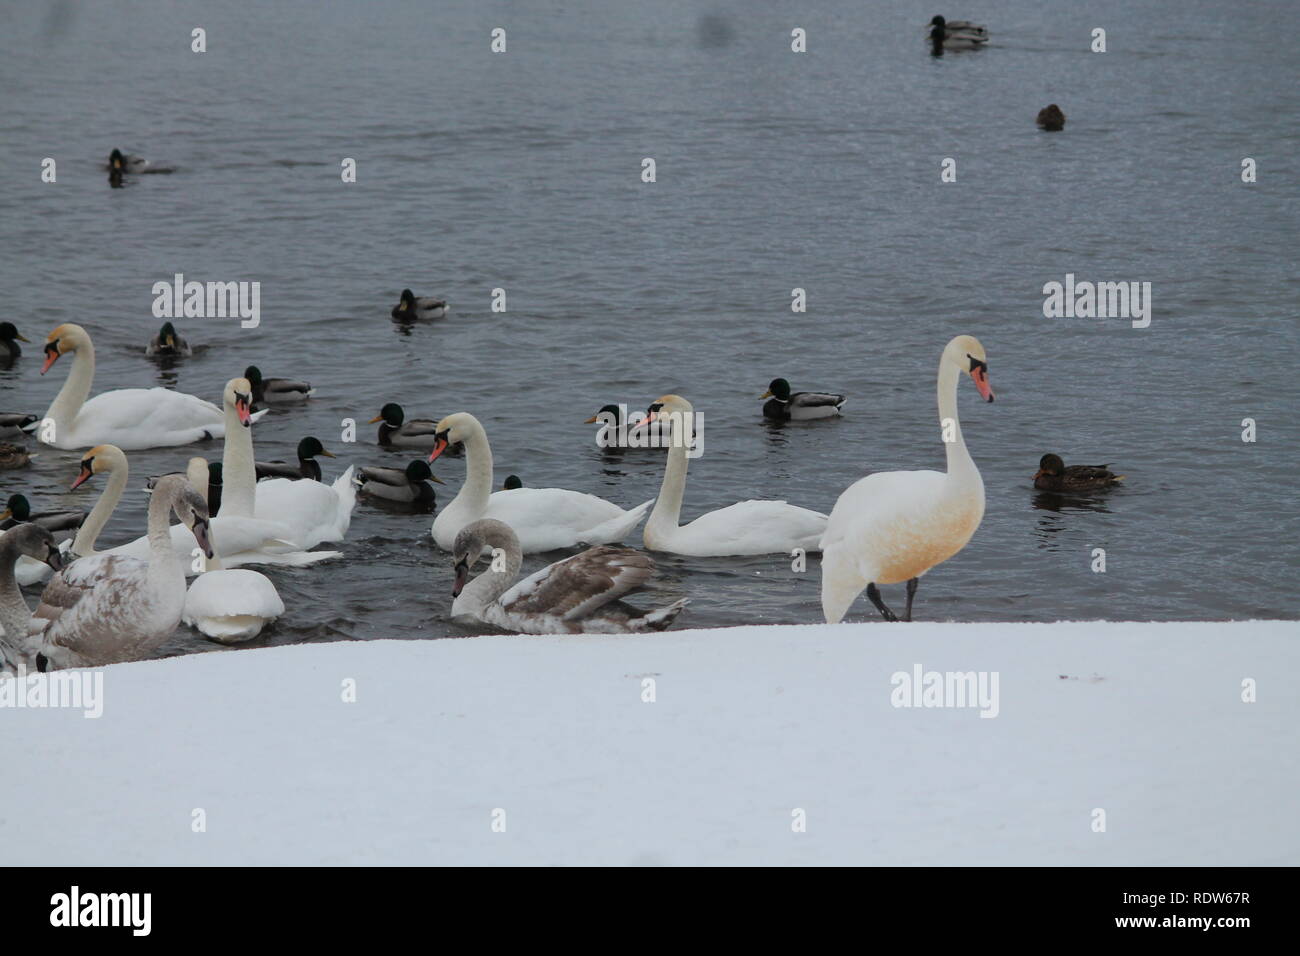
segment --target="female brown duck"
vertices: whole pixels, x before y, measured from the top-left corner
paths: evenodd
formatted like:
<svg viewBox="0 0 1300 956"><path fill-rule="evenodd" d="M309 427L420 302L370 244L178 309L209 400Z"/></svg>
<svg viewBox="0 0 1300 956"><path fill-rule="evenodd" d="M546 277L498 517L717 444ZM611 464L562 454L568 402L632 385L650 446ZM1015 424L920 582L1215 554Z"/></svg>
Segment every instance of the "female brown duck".
<svg viewBox="0 0 1300 956"><path fill-rule="evenodd" d="M1059 456L1050 453L1041 457L1039 470L1033 477L1035 487L1040 490L1054 492L1081 492L1098 490L1117 485L1125 476L1113 474L1106 465L1072 465L1067 467Z"/></svg>

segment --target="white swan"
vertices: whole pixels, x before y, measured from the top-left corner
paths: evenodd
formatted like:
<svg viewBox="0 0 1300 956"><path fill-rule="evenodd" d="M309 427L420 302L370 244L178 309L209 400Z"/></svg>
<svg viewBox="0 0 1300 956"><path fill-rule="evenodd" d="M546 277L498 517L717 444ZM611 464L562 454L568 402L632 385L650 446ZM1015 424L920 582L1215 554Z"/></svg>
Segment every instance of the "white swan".
<svg viewBox="0 0 1300 956"><path fill-rule="evenodd" d="M45 564L55 571L62 567L61 556L50 532L41 526L29 523L7 532L0 540L0 671L26 669L32 664L25 651L31 624L32 613L22 595L15 577L15 562L20 556Z"/></svg>
<svg viewBox="0 0 1300 956"><path fill-rule="evenodd" d="M948 342L939 364L937 387L939 415L945 438L947 471L899 471L871 473L844 490L835 505L822 543L822 604L827 623L838 623L863 589L886 620L898 620L881 599L877 585L907 581L907 604L903 620L909 620L919 576L957 553L966 545L979 525L986 505L982 479L966 447L958 419L956 393L959 376L969 373L981 397L991 403L994 397L989 385L986 352L973 336L959 336Z"/></svg>
<svg viewBox="0 0 1300 956"><path fill-rule="evenodd" d="M45 360L41 370L42 375L64 354L73 353L72 371L44 416L46 420L35 432L39 441L65 450L110 443L127 450L174 446L222 436L224 428L221 412L216 406L197 397L163 388L110 390L87 401L93 382L95 370L94 350L90 337L81 326L69 323L57 326L49 335L44 348Z"/></svg>
<svg viewBox="0 0 1300 956"><path fill-rule="evenodd" d="M666 629L689 602L687 598L649 612L635 613L607 605L652 579L656 565L650 556L626 548L602 545L549 565L515 585L522 560L519 539L508 525L494 519L480 519L464 527L457 535L453 548L454 576L452 619L482 622L516 632L536 634L586 633L626 633ZM485 551L493 550L493 567L467 584L468 574Z"/></svg>
<svg viewBox="0 0 1300 956"><path fill-rule="evenodd" d="M154 654L179 623L185 599L185 571L174 550L168 530L168 513L173 512L191 531L206 555L212 556L207 539L207 505L182 475L169 475L160 479L150 502L148 514L149 557L146 562L120 555L103 554L79 559L53 577L44 590L32 623L43 628L29 640L29 652L34 653L39 670L102 665L145 658Z"/></svg>
<svg viewBox="0 0 1300 956"><path fill-rule="evenodd" d="M684 526L679 526L688 466L687 449L692 437L693 407L685 398L669 394L661 397L650 406L650 420L672 422L672 438L668 451L666 468L658 499L644 529L643 539L646 549L696 556L734 556L789 552L796 548L816 550L827 520L826 515L776 500L747 500L703 515Z"/></svg>
<svg viewBox="0 0 1300 956"><path fill-rule="evenodd" d="M356 488L352 479L354 468L350 465L331 486L311 479L276 478L257 482L253 444L248 425L256 416L251 416L252 386L247 378L229 380L223 393L225 436L223 455L223 490L220 517L245 517L274 522L286 528L285 536L305 550L322 543L343 540L350 525L351 515L356 503Z"/></svg>
<svg viewBox="0 0 1300 956"><path fill-rule="evenodd" d="M556 488L521 488L493 493L493 458L486 434L480 422L471 414L462 412L447 416L437 423L435 444L428 461L436 460L452 443L462 442L466 450L466 480L456 497L436 517L430 530L437 546L450 552L461 529L481 517L493 518L508 524L519 537L524 554L566 548L581 544L606 544L620 542L644 516L652 500L626 511L597 496Z"/></svg>

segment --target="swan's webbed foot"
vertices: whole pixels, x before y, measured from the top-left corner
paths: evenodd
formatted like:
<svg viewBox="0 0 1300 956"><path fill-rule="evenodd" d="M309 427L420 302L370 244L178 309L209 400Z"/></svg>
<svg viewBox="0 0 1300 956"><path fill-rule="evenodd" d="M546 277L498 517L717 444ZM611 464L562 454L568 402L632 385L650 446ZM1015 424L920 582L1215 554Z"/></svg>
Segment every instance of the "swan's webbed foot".
<svg viewBox="0 0 1300 956"><path fill-rule="evenodd" d="M913 602L919 583L919 578L914 577L908 580L906 587L906 604L905 613L902 619L905 622L911 622Z"/></svg>
<svg viewBox="0 0 1300 956"><path fill-rule="evenodd" d="M898 617L884 603L877 587L874 582L867 585L866 593L868 597L876 607L887 622L898 622Z"/></svg>

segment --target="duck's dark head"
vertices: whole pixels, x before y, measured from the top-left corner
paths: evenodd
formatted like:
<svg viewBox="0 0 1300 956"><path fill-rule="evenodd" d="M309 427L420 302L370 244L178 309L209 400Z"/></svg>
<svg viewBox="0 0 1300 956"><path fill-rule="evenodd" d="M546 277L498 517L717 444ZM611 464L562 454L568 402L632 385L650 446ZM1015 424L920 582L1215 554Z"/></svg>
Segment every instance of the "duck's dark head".
<svg viewBox="0 0 1300 956"><path fill-rule="evenodd" d="M421 459L411 461L406 467L405 472L407 480L413 483L424 481L430 481L440 484L445 483L433 474L427 462Z"/></svg>
<svg viewBox="0 0 1300 956"><path fill-rule="evenodd" d="M172 322L168 321L162 325L159 331L159 340L162 346L171 349L176 349L176 331Z"/></svg>
<svg viewBox="0 0 1300 956"><path fill-rule="evenodd" d="M415 298L413 292L409 289L404 289L401 293L399 299L398 309L404 312L409 311L415 307Z"/></svg>
<svg viewBox="0 0 1300 956"><path fill-rule="evenodd" d="M334 454L324 449L320 441L311 435L301 440L297 447L297 455L300 460L309 460L318 455L333 458L337 457Z"/></svg>
<svg viewBox="0 0 1300 956"><path fill-rule="evenodd" d="M259 387L263 382L262 374L257 366L251 365L244 370L244 376L250 383L253 388Z"/></svg>
<svg viewBox="0 0 1300 956"><path fill-rule="evenodd" d="M503 485L503 490L515 490L523 487L521 479L516 475L511 474L507 477Z"/></svg>
<svg viewBox="0 0 1300 956"><path fill-rule="evenodd" d="M401 406L396 403L387 403L381 409L380 414L369 420L368 424L374 424L382 421L387 425L393 428L400 427L404 420L404 412Z"/></svg>
<svg viewBox="0 0 1300 956"><path fill-rule="evenodd" d="M115 148L111 151L109 162L110 170L119 171L123 169L127 158L122 154L120 150Z"/></svg>
<svg viewBox="0 0 1300 956"><path fill-rule="evenodd" d="M4 322L0 324L0 340L9 341L17 340L25 343L30 341L21 335L13 324L9 322Z"/></svg>
<svg viewBox="0 0 1300 956"><path fill-rule="evenodd" d="M940 15L935 15L930 22L932 26L942 28L946 25L946 21L944 17Z"/></svg>
<svg viewBox="0 0 1300 956"><path fill-rule="evenodd" d="M1040 460L1039 471L1032 477L1036 480L1041 477L1059 477L1063 475L1065 468L1063 460L1057 455L1049 453L1042 456Z"/></svg>
<svg viewBox="0 0 1300 956"><path fill-rule="evenodd" d="M603 424L615 424L619 423L621 412L618 405L608 404L601 407L597 414L584 421L584 424L591 424L599 422Z"/></svg>
<svg viewBox="0 0 1300 956"><path fill-rule="evenodd" d="M0 522L12 518L19 522L26 522L30 517L30 504L23 494L13 494L8 499L5 510L0 513Z"/></svg>
<svg viewBox="0 0 1300 956"><path fill-rule="evenodd" d="M770 383L768 391L759 397L762 399L773 397L782 402L790 401L791 389L788 381L783 378L776 378Z"/></svg>

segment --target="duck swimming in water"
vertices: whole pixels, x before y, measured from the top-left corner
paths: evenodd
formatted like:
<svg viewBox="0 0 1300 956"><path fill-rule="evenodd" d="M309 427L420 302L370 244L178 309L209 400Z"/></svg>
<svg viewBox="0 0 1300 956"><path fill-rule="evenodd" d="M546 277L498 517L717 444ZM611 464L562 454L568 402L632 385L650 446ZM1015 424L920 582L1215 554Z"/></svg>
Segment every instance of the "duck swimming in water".
<svg viewBox="0 0 1300 956"><path fill-rule="evenodd" d="M35 415L16 413L0 413L0 439L22 438L35 431L39 425L40 421L39 417Z"/></svg>
<svg viewBox="0 0 1300 956"><path fill-rule="evenodd" d="M354 480L363 495L423 507L433 507L436 502L435 491L428 482L445 483L433 474L425 460L419 459L411 462L403 469L380 467L362 467Z"/></svg>
<svg viewBox="0 0 1300 956"><path fill-rule="evenodd" d="M1 322L0 327L0 364L9 365L23 353L17 342L31 342L20 334L15 326L9 322Z"/></svg>
<svg viewBox="0 0 1300 956"><path fill-rule="evenodd" d="M783 378L777 378L770 383L769 390L759 398L768 399L763 406L763 415L770 419L786 421L791 420L798 421L838 416L847 397L839 394L810 392L792 392L788 381Z"/></svg>
<svg viewBox="0 0 1300 956"><path fill-rule="evenodd" d="M319 482L323 479L320 464L314 460L317 455L334 458L334 454L324 449L317 437L308 436L299 442L297 448L297 466L281 461L255 462L255 472L257 481L267 478L310 479Z"/></svg>
<svg viewBox="0 0 1300 956"><path fill-rule="evenodd" d="M146 356L162 356L175 357L192 355L192 349L188 342L177 333L172 322L168 321L162 325L159 331L150 341L145 351Z"/></svg>
<svg viewBox="0 0 1300 956"><path fill-rule="evenodd" d="M392 318L405 321L438 319L444 317L447 305L446 301L429 297L416 297L410 289L404 289L401 294L398 305L393 308L391 313Z"/></svg>
<svg viewBox="0 0 1300 956"><path fill-rule="evenodd" d="M380 414L371 419L368 424L381 423L378 432L378 444L388 446L410 448L432 449L436 443L436 429L434 421L426 419L416 419L406 420L402 406L396 403L387 403L382 408Z"/></svg>
<svg viewBox="0 0 1300 956"><path fill-rule="evenodd" d="M1034 485L1038 490L1054 492L1081 492L1098 490L1114 486L1121 482L1124 477L1109 471L1108 464L1098 465L1077 465L1065 466L1063 461L1058 455L1048 453L1042 456L1038 472L1033 477Z"/></svg>
<svg viewBox="0 0 1300 956"><path fill-rule="evenodd" d="M1061 131L1065 124L1065 116L1057 104L1050 104L1038 112L1036 122L1039 127L1046 131Z"/></svg>
<svg viewBox="0 0 1300 956"><path fill-rule="evenodd" d="M945 49L955 50L960 49L976 49L986 44L989 38L987 30L984 26L975 24L969 21L946 21L944 17L936 15L931 21L928 36L933 55L940 56Z"/></svg>
<svg viewBox="0 0 1300 956"><path fill-rule="evenodd" d="M244 376L252 385L253 405L293 403L307 400L315 391L309 383L276 377L264 378L259 368L255 366L250 366L245 369Z"/></svg>

